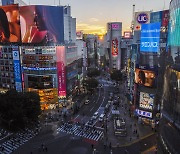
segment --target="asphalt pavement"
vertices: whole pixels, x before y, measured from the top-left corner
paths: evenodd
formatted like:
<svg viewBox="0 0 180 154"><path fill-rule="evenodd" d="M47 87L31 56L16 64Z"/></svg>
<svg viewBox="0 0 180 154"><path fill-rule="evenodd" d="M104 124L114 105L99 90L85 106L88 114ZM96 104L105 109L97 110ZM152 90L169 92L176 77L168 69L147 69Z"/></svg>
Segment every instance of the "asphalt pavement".
<svg viewBox="0 0 180 154"><path fill-rule="evenodd" d="M126 119L127 131L128 136L124 137L117 137L114 135L113 122L111 115L111 111L108 112L108 120L107 127L108 129L107 134L107 138L103 135L104 128L101 129L97 127L101 127L100 123L97 118L94 122L94 127L90 128L86 127L89 129L89 133L85 129L84 131L85 125L91 118L96 111L100 114L104 112L104 108L108 102L109 98L109 93L114 91L116 87L115 88L112 81L108 81L104 78L100 78L99 81L103 86L103 87L96 91L93 95L89 97L90 102L88 105L84 105L80 108L79 112L75 114L68 117L67 120L71 120L72 124L68 124L67 122L52 122L42 126L42 130L38 135L19 148L13 153L21 154L36 153L65 154L90 154L94 153L101 154L107 154L111 153L115 154L124 153L134 153L132 154L140 153L152 147L156 144L154 141L156 139L156 135L152 132L151 128L145 125L138 124L136 118L129 116L128 108L129 108L127 100L123 92L123 84L119 89L120 99L122 101L118 109L122 118ZM138 133L132 133L136 129ZM127 108L125 108L125 104L127 104ZM82 98L80 101L84 101Z"/></svg>

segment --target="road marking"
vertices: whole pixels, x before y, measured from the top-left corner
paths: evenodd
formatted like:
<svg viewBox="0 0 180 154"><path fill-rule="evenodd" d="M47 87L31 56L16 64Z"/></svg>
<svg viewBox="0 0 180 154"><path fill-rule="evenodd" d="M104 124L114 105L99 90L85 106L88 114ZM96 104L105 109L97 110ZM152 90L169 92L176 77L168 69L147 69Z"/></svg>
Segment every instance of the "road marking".
<svg viewBox="0 0 180 154"><path fill-rule="evenodd" d="M94 107L89 110L91 111L95 108Z"/></svg>
<svg viewBox="0 0 180 154"><path fill-rule="evenodd" d="M77 115L75 118L75 119L79 117L81 115Z"/></svg>

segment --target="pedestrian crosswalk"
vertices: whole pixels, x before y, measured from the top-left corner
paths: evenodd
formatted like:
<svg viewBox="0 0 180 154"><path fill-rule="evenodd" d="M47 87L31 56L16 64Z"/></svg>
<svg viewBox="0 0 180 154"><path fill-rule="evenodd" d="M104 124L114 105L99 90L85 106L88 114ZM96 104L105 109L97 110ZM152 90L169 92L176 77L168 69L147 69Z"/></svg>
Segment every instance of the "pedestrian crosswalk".
<svg viewBox="0 0 180 154"><path fill-rule="evenodd" d="M13 134L15 135L8 140L1 144L0 145L0 154L10 154L12 153L17 149L28 141L32 138L38 134L38 131L26 129L26 130L20 133Z"/></svg>
<svg viewBox="0 0 180 154"><path fill-rule="evenodd" d="M62 125L60 126L62 127L57 128L57 132L65 132L65 133L81 137L89 139L96 141L99 141L101 138L103 134L103 131L96 129L86 126L82 126L78 124L74 124L66 123Z"/></svg>

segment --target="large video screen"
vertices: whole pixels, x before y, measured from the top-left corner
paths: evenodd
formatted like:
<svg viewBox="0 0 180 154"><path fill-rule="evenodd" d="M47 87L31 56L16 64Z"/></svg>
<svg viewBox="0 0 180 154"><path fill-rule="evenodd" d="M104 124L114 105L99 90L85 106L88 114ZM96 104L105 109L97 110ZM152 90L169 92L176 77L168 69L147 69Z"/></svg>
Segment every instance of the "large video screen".
<svg viewBox="0 0 180 154"><path fill-rule="evenodd" d="M159 50L160 33L161 24L162 23L157 22L157 23L146 24L142 24L141 31L141 40L140 51L143 52L158 52Z"/></svg>
<svg viewBox="0 0 180 154"><path fill-rule="evenodd" d="M54 43L62 43L64 40L64 24L63 7L57 6L58 7L52 6L40 6L42 5L35 6L31 5L33 6L24 6L20 7L20 15L21 31L22 43L39 43L43 44Z"/></svg>
<svg viewBox="0 0 180 154"><path fill-rule="evenodd" d="M154 94L144 93L146 92L140 92L140 96L139 107L145 109L153 110L154 98Z"/></svg>
<svg viewBox="0 0 180 154"><path fill-rule="evenodd" d="M135 74L135 83L149 87L151 87L155 86L155 79L156 77L155 72L146 70L138 69L136 67Z"/></svg>
<svg viewBox="0 0 180 154"><path fill-rule="evenodd" d="M5 6L0 6L0 30L0 42L5 43L5 42L9 42L16 43L21 41L20 28L19 11L18 5L9 5Z"/></svg>

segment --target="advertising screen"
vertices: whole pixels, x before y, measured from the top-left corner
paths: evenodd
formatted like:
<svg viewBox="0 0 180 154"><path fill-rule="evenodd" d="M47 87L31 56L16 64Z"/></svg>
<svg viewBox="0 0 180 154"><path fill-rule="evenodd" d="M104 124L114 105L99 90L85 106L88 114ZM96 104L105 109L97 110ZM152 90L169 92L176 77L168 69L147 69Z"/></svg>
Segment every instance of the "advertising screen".
<svg viewBox="0 0 180 154"><path fill-rule="evenodd" d="M145 92L140 92L140 96L139 107L145 109L153 110L154 95L155 94L143 93Z"/></svg>
<svg viewBox="0 0 180 154"><path fill-rule="evenodd" d="M150 12L148 11L144 12L135 12L134 26L134 30L137 31L141 30L141 25L144 24L151 22L150 21Z"/></svg>
<svg viewBox="0 0 180 154"><path fill-rule="evenodd" d="M156 77L155 72L151 71L138 69L136 67L135 74L135 83L149 87L153 87L155 84L155 79Z"/></svg>
<svg viewBox="0 0 180 154"><path fill-rule="evenodd" d="M66 63L65 59L66 59L65 51L65 47L63 46L57 46L56 48L57 64L57 71L58 87L58 98L61 99L66 98Z"/></svg>
<svg viewBox="0 0 180 154"><path fill-rule="evenodd" d="M151 12L150 15L150 23L152 23L161 22L162 20L162 11L157 11L159 12Z"/></svg>
<svg viewBox="0 0 180 154"><path fill-rule="evenodd" d="M18 92L22 92L22 87L21 72L21 68L20 63L19 52L18 47L13 47L13 54L14 68L14 73L15 83L16 89Z"/></svg>
<svg viewBox="0 0 180 154"><path fill-rule="evenodd" d="M152 23L150 24L143 24L141 30L141 40L140 51L143 52L157 52L159 51L159 47L160 33L161 23Z"/></svg>
<svg viewBox="0 0 180 154"><path fill-rule="evenodd" d="M163 27L167 27L169 22L169 10L164 10L162 13L162 25Z"/></svg>
<svg viewBox="0 0 180 154"><path fill-rule="evenodd" d="M176 9L171 11L170 14L169 26L168 37L168 45L175 46L179 47L180 45L180 36L179 38L180 32L180 27L179 29L180 21L179 19L180 15L180 8L178 8Z"/></svg>
<svg viewBox="0 0 180 154"><path fill-rule="evenodd" d="M112 54L113 56L117 56L118 54L118 39L116 38L112 40L112 47L111 51L112 49Z"/></svg>
<svg viewBox="0 0 180 154"><path fill-rule="evenodd" d="M24 6L20 7L20 15L21 31L22 43L39 43L43 44L54 43L62 43L64 40L64 24L63 7L56 6L58 7L52 6L43 6L39 5L35 6L31 5L33 6Z"/></svg>
<svg viewBox="0 0 180 154"><path fill-rule="evenodd" d="M6 6L0 6L0 30L0 42L10 42L14 43L19 42L21 41L20 30L19 12L19 10L18 5L8 5Z"/></svg>

